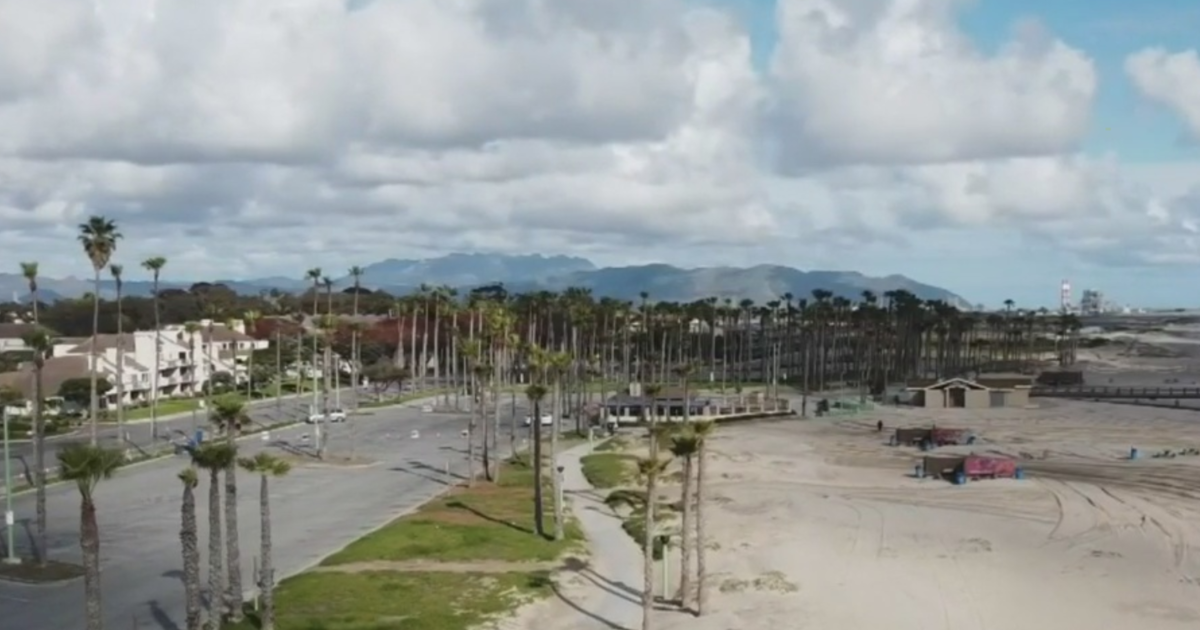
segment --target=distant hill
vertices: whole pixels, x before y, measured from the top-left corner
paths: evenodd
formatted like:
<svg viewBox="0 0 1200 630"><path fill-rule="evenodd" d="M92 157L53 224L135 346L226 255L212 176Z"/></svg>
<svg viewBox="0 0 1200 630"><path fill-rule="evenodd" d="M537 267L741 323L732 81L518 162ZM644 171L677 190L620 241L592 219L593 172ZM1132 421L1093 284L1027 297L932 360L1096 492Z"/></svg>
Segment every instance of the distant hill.
<svg viewBox="0 0 1200 630"><path fill-rule="evenodd" d="M968 301L948 290L896 275L878 278L850 271L804 271L777 265L761 265L748 268L722 267L685 269L663 264L600 268L584 258L563 256L477 254L454 254L425 260L387 260L365 266L362 286L401 295L413 292L422 284L468 289L487 284L502 283L512 292L540 290L560 291L569 287L589 288L595 296L636 301L645 290L653 301L690 301L712 296L737 300L750 299L760 303L776 299L789 292L798 299L811 297L812 290L825 289L839 296L857 300L865 289L881 295L890 290L907 290L922 299L937 299L968 308ZM243 280L217 280L208 282L224 284L238 293L253 294L273 289L288 292L304 291L311 285L298 274L297 278L273 277ZM92 290L91 280L76 278L38 280L44 299L76 298ZM28 291L24 278L17 274L0 274L0 301L15 295L23 299ZM152 294L152 282L139 280L123 283L126 295L145 296ZM111 298L115 288L110 279L101 282L101 294ZM163 281L162 288L187 288L192 283ZM351 278L345 276L335 279L338 289L351 285Z"/></svg>

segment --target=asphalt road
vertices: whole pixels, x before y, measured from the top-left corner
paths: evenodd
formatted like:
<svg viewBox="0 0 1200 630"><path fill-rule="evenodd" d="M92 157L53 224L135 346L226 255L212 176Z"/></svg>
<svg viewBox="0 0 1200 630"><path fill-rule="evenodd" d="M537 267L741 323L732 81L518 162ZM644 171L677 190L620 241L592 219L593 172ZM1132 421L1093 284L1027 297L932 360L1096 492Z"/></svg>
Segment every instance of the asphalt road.
<svg viewBox="0 0 1200 630"><path fill-rule="evenodd" d="M299 467L272 484L273 545L278 578L299 571L404 511L421 504L446 487L445 465L450 464L452 478L465 472L465 414L423 413L417 403L406 407L371 410L371 415L352 417L348 424L331 425L330 452L348 453L353 433L356 453L379 462L371 467L354 469ZM130 627L172 629L183 627L183 588L178 576L182 564L178 539L181 493L176 474L186 463L181 456L130 467L100 485L96 494L101 540L103 601L107 627ZM83 628L84 602L81 580L61 586L27 586L0 581L0 615L5 627L39 630ZM75 487L63 484L48 489L51 557L78 562L79 497ZM250 474L239 474L239 528L246 588L251 588L253 559L259 555L258 482ZM274 432L269 443L255 436L242 442L243 455L266 448L275 451L305 446L313 427L301 426ZM28 551L34 505L32 494L22 494L14 499L19 547ZM207 480L196 490L201 547L207 538ZM502 408L503 427L508 427L508 406Z"/></svg>
<svg viewBox="0 0 1200 630"><path fill-rule="evenodd" d="M194 414L190 412L160 417L157 423L158 439L154 440L152 423L144 419L128 422L123 426L129 448L148 450L193 434L197 428L209 427L205 410L197 410ZM275 399L258 400L250 404L248 411L253 422L268 425L290 420L300 420L309 415L309 408L312 402L311 395L284 397L277 406ZM90 441L90 427L85 424L81 429L68 435L49 436L46 442L46 466L56 467L56 451L65 443ZM33 461L33 445L31 441L23 440L13 444L11 448L15 470L24 478L30 478ZM100 445L112 448L119 447L118 430L115 424L106 423L98 426L97 437ZM342 392L342 404L348 407L353 399L353 392L345 388ZM371 395L364 393L362 401L372 400Z"/></svg>

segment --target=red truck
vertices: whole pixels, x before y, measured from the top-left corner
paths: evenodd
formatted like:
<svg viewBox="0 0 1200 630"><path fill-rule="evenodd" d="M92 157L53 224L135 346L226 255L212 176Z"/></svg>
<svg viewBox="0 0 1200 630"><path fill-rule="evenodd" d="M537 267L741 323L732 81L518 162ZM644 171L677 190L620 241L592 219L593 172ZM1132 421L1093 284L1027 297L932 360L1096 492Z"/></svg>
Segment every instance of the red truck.
<svg viewBox="0 0 1200 630"><path fill-rule="evenodd" d="M975 443L975 436L972 430L964 429L942 428L933 428L931 432L931 438L933 445L937 446L956 445L968 445Z"/></svg>
<svg viewBox="0 0 1200 630"><path fill-rule="evenodd" d="M1017 474L1017 464L1015 460L1002 457L971 455L966 457L962 465L962 471L965 477L972 480L984 478L992 479L999 478L1014 478Z"/></svg>

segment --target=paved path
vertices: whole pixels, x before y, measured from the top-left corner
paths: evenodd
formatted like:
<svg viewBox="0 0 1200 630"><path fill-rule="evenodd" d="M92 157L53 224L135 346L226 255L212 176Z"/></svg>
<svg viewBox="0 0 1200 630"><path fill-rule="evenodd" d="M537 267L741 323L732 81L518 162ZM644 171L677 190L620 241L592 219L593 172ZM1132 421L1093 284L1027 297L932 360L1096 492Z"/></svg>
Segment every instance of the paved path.
<svg viewBox="0 0 1200 630"><path fill-rule="evenodd" d="M447 488L444 468L449 462L454 481L465 472L464 441L460 434L468 422L465 415L420 412L419 405L378 409L331 427L330 452L348 453L353 435L356 452L379 463L366 469L298 467L272 484L273 540L278 578L300 571L402 512L415 508ZM179 581L181 560L178 540L181 490L175 474L187 464L183 457L159 460L121 470L98 488L96 495L101 538L103 604L107 628L131 628L134 618L141 629L174 629L183 627L183 588ZM66 585L28 586L0 582L0 626L33 630L73 630L84 627L82 583L77 581ZM75 487L65 484L48 489L51 557L78 562L79 497ZM253 559L259 555L258 480L249 474L239 473L239 527L245 587L251 588ZM313 427L301 426L273 433L270 443L253 436L240 445L245 455L267 448L277 452L308 445ZM15 497L19 545L27 550L34 506L31 493ZM197 514L202 553L207 541L207 478L197 488ZM412 439L414 429L421 437Z"/></svg>
<svg viewBox="0 0 1200 630"><path fill-rule="evenodd" d="M592 451L593 445L583 445L564 452L557 459L563 468L564 491L571 499L571 507L588 540L591 553L588 565L576 572L578 577L570 584L557 590L558 599L571 610L567 611L556 605L541 618L528 625L543 630L634 630L641 627L642 611L643 555L640 548L622 529L622 521L603 501L606 492L594 489L583 475L580 459Z"/></svg>

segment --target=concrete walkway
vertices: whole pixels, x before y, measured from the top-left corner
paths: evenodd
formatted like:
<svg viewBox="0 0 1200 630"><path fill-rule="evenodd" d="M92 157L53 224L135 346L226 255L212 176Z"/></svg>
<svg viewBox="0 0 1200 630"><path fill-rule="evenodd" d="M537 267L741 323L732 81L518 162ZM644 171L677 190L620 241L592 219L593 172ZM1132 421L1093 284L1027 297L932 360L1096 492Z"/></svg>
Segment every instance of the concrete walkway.
<svg viewBox="0 0 1200 630"><path fill-rule="evenodd" d="M582 472L580 459L592 451L593 445L582 445L559 454L558 462L563 468L564 493L568 496L572 512L581 525L589 542L590 560L575 572L579 579L573 580L574 584L556 590L559 599L577 614L569 615L571 619L559 619L539 627L548 630L608 630L613 629L634 630L641 627L642 612L641 599L643 575L643 556L639 547L621 527L622 521L604 502L605 490L597 491L587 481Z"/></svg>

